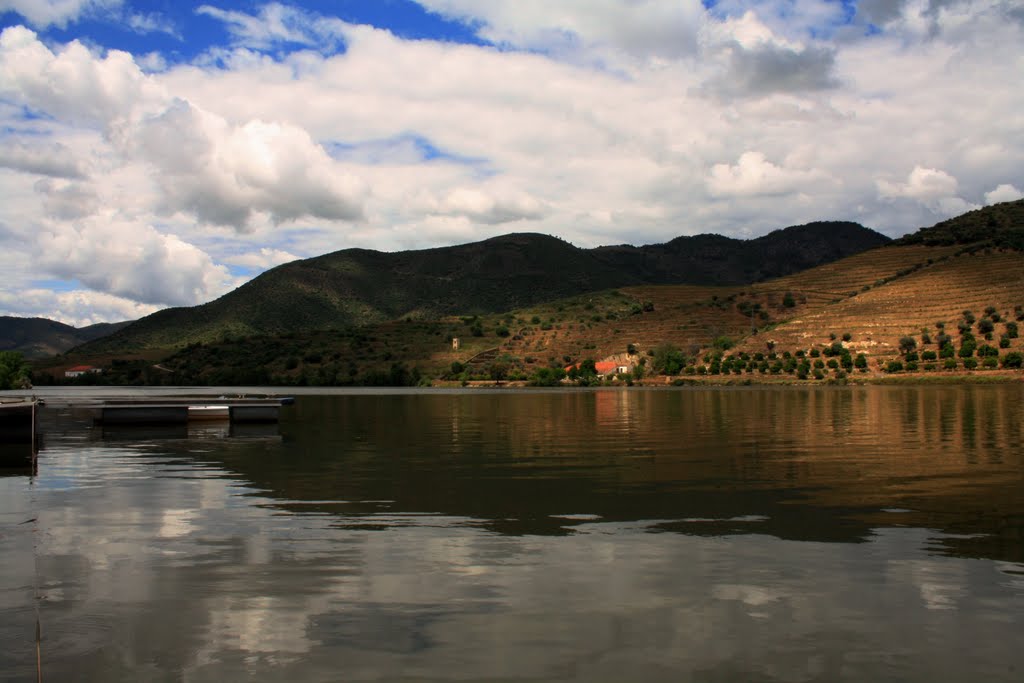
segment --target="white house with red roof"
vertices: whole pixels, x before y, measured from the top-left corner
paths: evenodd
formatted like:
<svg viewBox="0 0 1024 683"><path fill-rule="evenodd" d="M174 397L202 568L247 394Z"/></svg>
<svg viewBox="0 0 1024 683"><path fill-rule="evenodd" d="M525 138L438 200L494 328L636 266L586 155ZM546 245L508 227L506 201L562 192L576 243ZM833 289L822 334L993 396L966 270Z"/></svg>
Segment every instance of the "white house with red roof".
<svg viewBox="0 0 1024 683"><path fill-rule="evenodd" d="M99 368L88 365L78 365L67 369L64 374L66 378L73 378L82 376L88 374L97 374L103 371Z"/></svg>

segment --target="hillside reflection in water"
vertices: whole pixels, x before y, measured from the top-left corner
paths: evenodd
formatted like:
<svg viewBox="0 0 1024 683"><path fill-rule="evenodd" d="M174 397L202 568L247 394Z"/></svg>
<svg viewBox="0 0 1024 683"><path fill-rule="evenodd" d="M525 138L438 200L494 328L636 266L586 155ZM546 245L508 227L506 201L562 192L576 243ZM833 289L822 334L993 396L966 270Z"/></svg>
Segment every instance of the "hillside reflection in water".
<svg viewBox="0 0 1024 683"><path fill-rule="evenodd" d="M19 680L34 674L33 593L39 587L46 667L51 679L132 680L147 678L293 680L968 680L1015 680L1024 662L1024 452L1020 443L1024 390L1018 386L376 394L298 397L278 429L263 433L57 430L46 436L37 477L0 478L0 571L14 579L0 597L0 638L18 645L0 655L0 670Z"/></svg>

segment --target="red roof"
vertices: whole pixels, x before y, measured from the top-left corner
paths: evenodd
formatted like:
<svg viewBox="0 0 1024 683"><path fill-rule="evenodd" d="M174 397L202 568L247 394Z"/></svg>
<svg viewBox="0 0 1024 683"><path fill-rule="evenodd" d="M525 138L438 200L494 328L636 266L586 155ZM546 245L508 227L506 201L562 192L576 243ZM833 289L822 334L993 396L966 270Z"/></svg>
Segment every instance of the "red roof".
<svg viewBox="0 0 1024 683"><path fill-rule="evenodd" d="M604 375L614 373L620 365L614 362L595 362L595 368L598 374ZM581 364L577 363L578 364L566 366L564 371L568 372L575 368L579 368Z"/></svg>
<svg viewBox="0 0 1024 683"><path fill-rule="evenodd" d="M66 372L84 372L94 370L94 366L84 365L80 365L69 368Z"/></svg>

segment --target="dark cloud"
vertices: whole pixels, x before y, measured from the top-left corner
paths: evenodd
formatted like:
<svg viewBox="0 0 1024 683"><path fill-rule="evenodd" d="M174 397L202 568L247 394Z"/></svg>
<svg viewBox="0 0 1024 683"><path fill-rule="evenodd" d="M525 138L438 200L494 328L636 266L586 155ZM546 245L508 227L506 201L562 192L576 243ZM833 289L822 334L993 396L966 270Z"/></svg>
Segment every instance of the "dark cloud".
<svg viewBox="0 0 1024 683"><path fill-rule="evenodd" d="M881 26L900 16L903 4L903 0L861 0L857 5L857 15L867 23L872 24L877 26Z"/></svg>
<svg viewBox="0 0 1024 683"><path fill-rule="evenodd" d="M864 23L881 27L900 16L908 0L860 0L857 5L856 12L857 17ZM1009 19L1024 23L1024 6L1020 5L1019 0L1006 0L993 8L995 12L1000 13ZM943 8L964 4L966 0L929 0L923 14L934 22ZM932 26L933 32L937 31L937 26Z"/></svg>
<svg viewBox="0 0 1024 683"><path fill-rule="evenodd" d="M85 175L81 166L75 159L68 148L58 143L46 145L28 145L23 142L15 140L6 143L3 149L0 149L0 166L8 169L57 178L80 179Z"/></svg>
<svg viewBox="0 0 1024 683"><path fill-rule="evenodd" d="M765 45L749 50L735 42L731 47L731 55L726 73L708 84L710 91L724 97L761 97L776 93L819 91L836 87L839 83L832 74L835 64L835 53L831 48L811 47L799 50L773 45Z"/></svg>

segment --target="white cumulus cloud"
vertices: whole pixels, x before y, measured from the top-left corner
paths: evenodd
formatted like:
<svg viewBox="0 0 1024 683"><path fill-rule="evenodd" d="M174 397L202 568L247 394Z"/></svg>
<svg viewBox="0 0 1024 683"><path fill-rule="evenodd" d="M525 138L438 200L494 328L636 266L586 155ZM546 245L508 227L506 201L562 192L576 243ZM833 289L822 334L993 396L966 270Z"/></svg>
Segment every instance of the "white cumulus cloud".
<svg viewBox="0 0 1024 683"><path fill-rule="evenodd" d="M284 250L262 247L256 251L225 257L224 261L228 264L261 270L265 270L270 268L297 260L301 257Z"/></svg>
<svg viewBox="0 0 1024 683"><path fill-rule="evenodd" d="M1002 184L989 192L985 193L985 200L988 205L999 203L1024 199L1024 191L1017 189L1014 185L1008 184Z"/></svg>
<svg viewBox="0 0 1024 683"><path fill-rule="evenodd" d="M42 28L53 25L63 28L84 15L104 12L116 9L122 5L124 0L0 0L0 11L14 11L21 15L32 25Z"/></svg>
<svg viewBox="0 0 1024 683"><path fill-rule="evenodd" d="M708 180L708 187L711 194L717 197L748 197L766 195L778 195L810 191L813 185L825 179L826 175L822 171L785 168L768 161L763 153L750 151L742 154L735 165L723 164L715 164L711 169Z"/></svg>
<svg viewBox="0 0 1024 683"><path fill-rule="evenodd" d="M902 197L915 199L924 202L935 200L956 195L958 188L958 181L944 170L915 166L908 176L905 182L891 182L883 179L878 182L879 191L882 196L888 198L897 198Z"/></svg>
<svg viewBox="0 0 1024 683"><path fill-rule="evenodd" d="M207 253L173 235L163 234L151 227L122 217L110 210L73 222L49 221L38 226L35 238L35 260L39 268L55 277L79 281L96 291L108 293L143 303L170 306L194 305L223 294L234 284L225 267L214 264Z"/></svg>
<svg viewBox="0 0 1024 683"><path fill-rule="evenodd" d="M476 222L490 225L505 223L527 219L534 219L542 217L545 209L540 202L524 194L506 193L499 196L473 188L459 187L449 192L443 199L437 200L431 197L424 200L424 207L428 213L453 216L464 216Z"/></svg>
<svg viewBox="0 0 1024 683"><path fill-rule="evenodd" d="M0 34L0 91L37 109L65 120L100 126L121 160L147 163L163 195L155 209L166 214L185 211L202 221L245 230L253 213L266 212L274 223L309 216L331 220L356 220L362 215L361 196L365 190L362 181L333 161L304 129L287 123L257 120L234 123L173 96L150 75L144 74L128 53L111 51L102 59L74 41L55 54L29 30L14 26ZM10 161L25 160L26 151Z"/></svg>
<svg viewBox="0 0 1024 683"><path fill-rule="evenodd" d="M43 317L76 327L82 327L103 322L116 322L137 319L160 310L161 306L142 303L126 298L88 290L57 291L36 287L30 287L16 292L0 290L0 314L21 317Z"/></svg>
<svg viewBox="0 0 1024 683"><path fill-rule="evenodd" d="M197 108L182 100L177 100L159 115L139 122L128 144L131 153L157 167L156 181L164 192L164 212L187 211L205 222L245 229L254 213L264 211L277 223L307 216L332 220L355 220L362 216L361 197L365 190L363 183L355 176L342 170L303 129L292 125L254 120L241 125L232 125L222 118Z"/></svg>
<svg viewBox="0 0 1024 683"><path fill-rule="evenodd" d="M914 200L941 217L953 216L980 207L958 196L959 184L956 178L942 170L915 166L908 176L906 182L892 182L885 180L878 180L879 195L886 199L895 199L904 198Z"/></svg>

